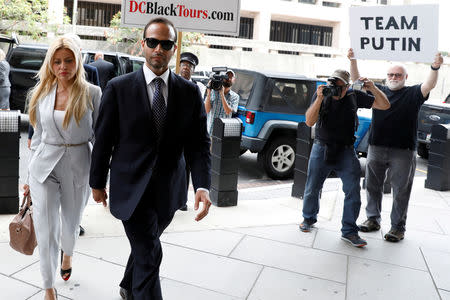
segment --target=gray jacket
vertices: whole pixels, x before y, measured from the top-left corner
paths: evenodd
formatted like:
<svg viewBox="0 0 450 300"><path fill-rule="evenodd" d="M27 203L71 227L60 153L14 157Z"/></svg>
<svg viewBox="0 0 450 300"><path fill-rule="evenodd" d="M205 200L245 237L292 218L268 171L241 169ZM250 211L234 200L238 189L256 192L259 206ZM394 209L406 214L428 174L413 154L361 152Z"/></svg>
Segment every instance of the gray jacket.
<svg viewBox="0 0 450 300"><path fill-rule="evenodd" d="M88 184L89 171L91 156L92 144L94 137L94 128L98 115L101 97L101 91L99 87L89 84L89 93L93 106L93 111L89 107L80 121L79 127L73 117L70 121L67 130L69 132L70 140L65 140L59 132L54 120L53 115L56 92L56 84L48 95L44 97L39 101L36 112L36 122L35 131L31 143L32 156L30 160L29 169L29 175L33 177L40 183L44 182L66 151L70 155L71 163L71 170L74 175L76 185L80 186ZM82 145L66 147L65 144Z"/></svg>
<svg viewBox="0 0 450 300"><path fill-rule="evenodd" d="M1 60L3 61L0 61L0 87L10 87L11 85L10 81L9 80L10 67L9 63L5 60Z"/></svg>

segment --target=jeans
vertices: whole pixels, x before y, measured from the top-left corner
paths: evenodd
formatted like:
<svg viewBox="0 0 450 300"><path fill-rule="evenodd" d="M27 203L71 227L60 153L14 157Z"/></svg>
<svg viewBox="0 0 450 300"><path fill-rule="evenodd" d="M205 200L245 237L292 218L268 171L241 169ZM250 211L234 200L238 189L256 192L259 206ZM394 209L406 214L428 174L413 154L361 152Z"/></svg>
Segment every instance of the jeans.
<svg viewBox="0 0 450 300"><path fill-rule="evenodd" d="M337 158L337 162L332 164L327 163L324 156L325 150L325 146L315 143L312 148L308 166L307 179L304 195L303 208L303 216L306 221L311 224L317 222L317 215L319 211L319 194L325 180L333 169L343 182L343 191L345 194L342 221L342 226L341 231L343 236L357 234L359 229L356 223L360 210L361 203L360 192L360 182L361 172L360 165L353 148L346 148L341 151Z"/></svg>
<svg viewBox="0 0 450 300"><path fill-rule="evenodd" d="M402 149L369 145L366 169L367 199L366 215L369 218L375 219L379 224L381 220L381 206L383 191L383 183L385 179L386 169L390 168L390 179L393 192L393 204L391 214L391 228L404 232L406 222L408 205L414 177L416 164L416 152L408 149Z"/></svg>

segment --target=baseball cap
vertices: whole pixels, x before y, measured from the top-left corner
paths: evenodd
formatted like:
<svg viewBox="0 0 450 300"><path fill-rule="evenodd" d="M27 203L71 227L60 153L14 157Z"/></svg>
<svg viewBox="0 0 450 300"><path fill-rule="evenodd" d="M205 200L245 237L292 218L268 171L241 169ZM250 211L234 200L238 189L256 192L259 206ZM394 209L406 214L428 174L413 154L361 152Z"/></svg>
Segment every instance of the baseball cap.
<svg viewBox="0 0 450 300"><path fill-rule="evenodd" d="M337 70L336 69L330 77L331 78L339 79L343 81L346 85L348 85L350 81L350 75L347 71L340 69Z"/></svg>
<svg viewBox="0 0 450 300"><path fill-rule="evenodd" d="M229 68L226 72L226 74L231 73L232 73L232 74L234 78L236 76L234 71L230 69Z"/></svg>

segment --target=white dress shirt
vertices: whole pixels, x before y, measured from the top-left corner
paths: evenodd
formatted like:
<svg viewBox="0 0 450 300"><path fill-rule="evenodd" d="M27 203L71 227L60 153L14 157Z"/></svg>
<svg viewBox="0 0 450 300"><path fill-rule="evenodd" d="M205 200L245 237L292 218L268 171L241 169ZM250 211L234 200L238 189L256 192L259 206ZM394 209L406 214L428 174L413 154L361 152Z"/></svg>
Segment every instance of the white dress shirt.
<svg viewBox="0 0 450 300"><path fill-rule="evenodd" d="M149 98L151 108L153 105L153 98L155 91L155 84L153 81L156 77L160 77L163 81L164 82L161 87L166 106L167 108L168 90L168 83L170 71L168 68L161 76L157 76L152 70L150 70L146 64L144 64L143 69L145 79L146 83L147 91Z"/></svg>

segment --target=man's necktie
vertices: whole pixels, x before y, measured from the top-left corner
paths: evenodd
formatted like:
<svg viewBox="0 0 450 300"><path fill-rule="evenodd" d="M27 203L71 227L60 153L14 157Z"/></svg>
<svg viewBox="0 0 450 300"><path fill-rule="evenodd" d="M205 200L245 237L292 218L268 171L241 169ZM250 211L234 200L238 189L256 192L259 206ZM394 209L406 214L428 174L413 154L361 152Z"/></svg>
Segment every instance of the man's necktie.
<svg viewBox="0 0 450 300"><path fill-rule="evenodd" d="M166 113L166 106L161 87L162 87L163 81L160 77L156 77L153 81L155 85L155 89L153 99L152 105L154 125L155 125L158 141L159 142L162 135L162 131L164 126Z"/></svg>

